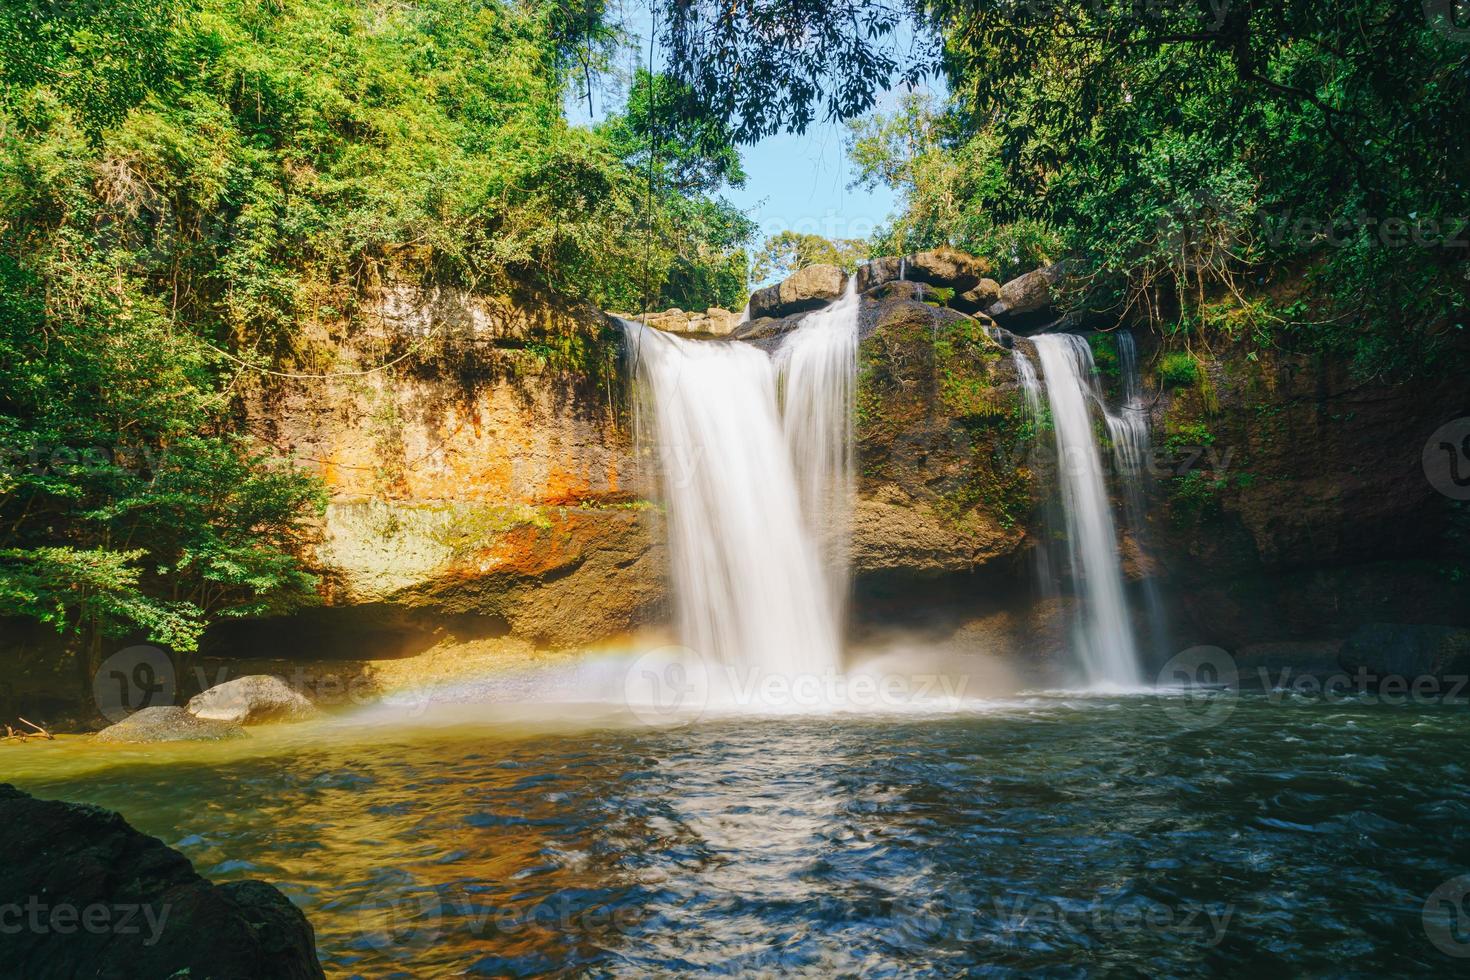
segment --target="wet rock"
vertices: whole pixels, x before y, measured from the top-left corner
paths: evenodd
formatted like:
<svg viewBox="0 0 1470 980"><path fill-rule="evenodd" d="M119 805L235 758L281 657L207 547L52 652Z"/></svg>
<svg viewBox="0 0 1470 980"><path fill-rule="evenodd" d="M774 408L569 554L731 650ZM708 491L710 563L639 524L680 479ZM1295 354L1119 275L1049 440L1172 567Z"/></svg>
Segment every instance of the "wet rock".
<svg viewBox="0 0 1470 980"><path fill-rule="evenodd" d="M1046 323L1057 318L1053 287L1060 277L1060 267L1052 265L1025 274L1009 281L999 288L997 301L990 305L987 311L990 316L1009 329Z"/></svg>
<svg viewBox="0 0 1470 980"><path fill-rule="evenodd" d="M209 720L197 717L184 708L175 706L155 706L141 709L125 719L97 733L95 737L98 741L111 742L144 743L201 740L219 740L245 737L247 733L237 724L227 721Z"/></svg>
<svg viewBox="0 0 1470 980"><path fill-rule="evenodd" d="M249 675L219 684L197 695L188 702L187 711L199 719L248 725L275 721L288 722L305 721L319 716L320 712L306 697L294 690L281 679L268 675Z"/></svg>
<svg viewBox="0 0 1470 980"><path fill-rule="evenodd" d="M131 827L118 813L90 805L36 799L10 785L0 784L0 909L18 909L20 929L0 929L0 973L20 977L84 977L118 980L141 977L190 977L199 980L310 980L325 977L316 957L314 930L303 914L275 887L256 880L216 885L199 876L185 856Z"/></svg>
<svg viewBox="0 0 1470 980"><path fill-rule="evenodd" d="M819 264L803 268L778 284L761 289L752 294L750 302L750 316L752 320L766 317L779 318L790 314L819 308L839 298L845 289L847 276L835 265Z"/></svg>
<svg viewBox="0 0 1470 980"><path fill-rule="evenodd" d="M958 293L963 293L977 287L991 271L991 264L986 260L946 246L918 253L907 259L907 278L954 289Z"/></svg>
<svg viewBox="0 0 1470 980"><path fill-rule="evenodd" d="M954 310L913 301L928 285L912 282L882 284L864 305L857 402L859 498L852 517L851 549L858 575L923 576L964 573L1015 553L1023 544L1025 520L1034 504L1034 477L1024 465L1026 449L1023 402L1013 360L989 326Z"/></svg>
<svg viewBox="0 0 1470 980"><path fill-rule="evenodd" d="M1380 679L1391 676L1405 679L1463 677L1470 674L1470 629L1432 625L1379 623L1361 626L1344 641L1339 657L1339 666L1350 672L1365 671L1368 675Z"/></svg>

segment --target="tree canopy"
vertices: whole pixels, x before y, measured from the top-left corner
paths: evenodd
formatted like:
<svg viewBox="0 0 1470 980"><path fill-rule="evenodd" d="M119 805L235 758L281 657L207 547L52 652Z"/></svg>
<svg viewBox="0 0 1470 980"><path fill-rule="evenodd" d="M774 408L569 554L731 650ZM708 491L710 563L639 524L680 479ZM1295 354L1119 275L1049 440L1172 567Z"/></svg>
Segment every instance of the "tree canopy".
<svg viewBox="0 0 1470 980"><path fill-rule="evenodd" d="M887 182L903 191L905 207L879 247L908 248L943 241L990 251L1003 262L1067 256L1085 304L1193 332L1206 326L1250 331L1266 344L1308 341L1347 352L1362 372L1410 371L1429 362L1447 332L1465 329L1469 189L1462 171L1470 137L1470 34L1449 17L1452 5L1411 0L1234 1L1142 4L1088 0L922 0L909 7L861 4L813 5L801 0L666 4L671 64L702 110L729 119L742 138L807 125L819 114L855 120L888 88L943 71L952 99L942 107L906 101L895 114L856 125L852 147L862 180ZM1287 271L1310 285L1308 300L1271 306L1254 294ZM905 43L905 17L932 40Z"/></svg>

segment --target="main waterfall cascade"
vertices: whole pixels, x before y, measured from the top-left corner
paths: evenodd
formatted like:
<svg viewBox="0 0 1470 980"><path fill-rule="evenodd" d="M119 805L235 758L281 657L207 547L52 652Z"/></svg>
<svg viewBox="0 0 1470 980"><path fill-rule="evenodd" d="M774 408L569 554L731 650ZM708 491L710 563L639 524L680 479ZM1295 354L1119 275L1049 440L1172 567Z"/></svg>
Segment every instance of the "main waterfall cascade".
<svg viewBox="0 0 1470 980"><path fill-rule="evenodd" d="M776 352L783 429L791 453L808 527L819 540L835 608L841 614L848 590L848 531L851 507L856 495L854 433L854 412L857 366L859 300L853 275L842 298L805 318L800 328L788 335Z"/></svg>
<svg viewBox="0 0 1470 980"><path fill-rule="evenodd" d="M1082 597L1083 609L1072 638L1089 686L1105 688L1131 688L1140 685L1138 658L1131 619L1125 601L1117 538L1098 443L1093 433L1090 403L1102 407L1102 397L1096 386L1091 348L1083 337L1067 334L1042 334L1032 337L1042 367L1045 395L1051 412L1070 568ZM1039 380L1022 354L1016 364L1033 411L1040 406ZM1125 452L1142 452L1137 442L1130 442ZM1130 438L1133 424L1119 422L1119 431L1127 424Z"/></svg>
<svg viewBox="0 0 1470 980"><path fill-rule="evenodd" d="M639 458L656 460L667 522L680 639L708 666L750 678L840 675L842 623L848 588L849 517L856 491L854 425L860 302L853 277L842 298L809 315L769 354L743 342L686 339L624 320L632 354ZM1034 337L1042 375L1018 347L1014 359L1031 413L1051 417L1058 470L1057 532L1064 531L1069 567L1083 604L1072 638L1087 685L1096 688L1134 688L1140 684L1137 648L1125 598L1117 535L1091 408L1103 415L1112 443L1131 530L1141 529L1148 428L1131 338L1118 335L1124 386L1122 411L1109 414L1097 385L1090 346L1078 335L1045 334Z"/></svg>
<svg viewBox="0 0 1470 980"><path fill-rule="evenodd" d="M807 317L772 356L742 342L688 340L624 320L633 355L640 457L656 457L666 511L677 615L682 641L710 666L761 677L831 677L840 671L841 610L847 586L845 527L853 485L852 413L855 384L858 298L852 286L840 300Z"/></svg>

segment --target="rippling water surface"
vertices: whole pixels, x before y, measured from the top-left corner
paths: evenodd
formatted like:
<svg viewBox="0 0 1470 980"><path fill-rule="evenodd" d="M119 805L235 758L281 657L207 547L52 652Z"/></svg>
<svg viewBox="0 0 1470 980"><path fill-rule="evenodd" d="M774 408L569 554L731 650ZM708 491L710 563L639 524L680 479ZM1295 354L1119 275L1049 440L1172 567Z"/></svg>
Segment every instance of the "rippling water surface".
<svg viewBox="0 0 1470 980"><path fill-rule="evenodd" d="M181 850L213 880L260 877L280 885L312 918L329 976L748 974L953 975L971 972L1023 975L1262 973L1272 975L1449 972L1470 963L1444 955L1425 937L1424 903L1438 885L1470 870L1470 791L1464 766L1470 717L1465 708L1242 697L1211 716L1196 702L1144 695L1113 698L1026 697L957 717L727 719L658 730L609 724L279 729L238 745L112 749L79 741L11 748L5 778L36 794L102 804Z"/></svg>

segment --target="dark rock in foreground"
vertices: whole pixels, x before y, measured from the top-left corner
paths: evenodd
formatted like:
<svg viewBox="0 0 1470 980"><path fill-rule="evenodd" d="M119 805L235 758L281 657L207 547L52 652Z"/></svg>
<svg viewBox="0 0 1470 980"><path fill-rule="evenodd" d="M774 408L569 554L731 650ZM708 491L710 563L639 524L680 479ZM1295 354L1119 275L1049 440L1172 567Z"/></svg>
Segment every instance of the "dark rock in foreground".
<svg viewBox="0 0 1470 980"><path fill-rule="evenodd" d="M304 980L325 977L316 957L314 931L304 915L271 885L254 880L215 885L198 875L184 856L131 827L119 814L94 806L36 799L7 784L0 784L0 923L0 974L25 978L80 977L112 979L188 977L192 980Z"/></svg>
<svg viewBox="0 0 1470 980"><path fill-rule="evenodd" d="M95 737L99 741L138 743L201 740L218 740L246 737L247 733L239 725L232 722L205 719L196 717L184 708L173 706L155 706L142 709L123 720L97 733Z"/></svg>

